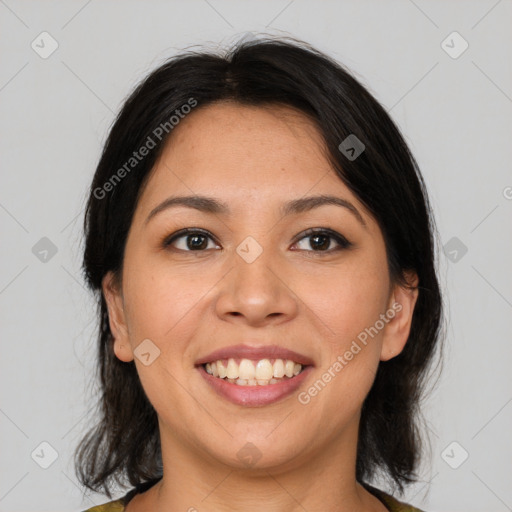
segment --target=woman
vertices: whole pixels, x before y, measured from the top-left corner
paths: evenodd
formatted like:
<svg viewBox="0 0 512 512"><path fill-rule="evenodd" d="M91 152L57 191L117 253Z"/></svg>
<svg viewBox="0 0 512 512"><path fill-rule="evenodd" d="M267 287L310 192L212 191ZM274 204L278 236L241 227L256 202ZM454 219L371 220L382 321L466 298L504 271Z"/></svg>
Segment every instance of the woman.
<svg viewBox="0 0 512 512"><path fill-rule="evenodd" d="M337 63L306 44L293 40L262 39L240 44L225 55L189 52L172 58L149 75L128 98L110 132L91 187L85 221L86 238L84 268L89 286L98 294L100 321L99 344L100 420L81 443L76 455L77 474L83 485L111 497L112 484L127 482L134 487L122 498L89 511L197 510L336 511L418 510L371 485L372 476L385 474L398 493L415 480L421 445L418 426L418 405L427 371L438 346L441 317L441 299L434 262L433 223L425 187L415 161L395 124L365 88Z"/></svg>

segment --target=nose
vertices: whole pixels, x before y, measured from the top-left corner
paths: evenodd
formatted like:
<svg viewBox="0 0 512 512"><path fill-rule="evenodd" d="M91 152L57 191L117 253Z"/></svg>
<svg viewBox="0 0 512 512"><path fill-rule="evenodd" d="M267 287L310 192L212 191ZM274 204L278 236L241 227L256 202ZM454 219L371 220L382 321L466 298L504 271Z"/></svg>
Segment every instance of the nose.
<svg viewBox="0 0 512 512"><path fill-rule="evenodd" d="M279 268L279 262L272 258L269 251L265 250L261 255L252 262L248 262L238 255L234 255L233 267L221 282L221 286L216 305L217 315L224 320L252 326L263 326L269 324L279 324L291 320L298 312L298 298L293 291L285 276Z"/></svg>

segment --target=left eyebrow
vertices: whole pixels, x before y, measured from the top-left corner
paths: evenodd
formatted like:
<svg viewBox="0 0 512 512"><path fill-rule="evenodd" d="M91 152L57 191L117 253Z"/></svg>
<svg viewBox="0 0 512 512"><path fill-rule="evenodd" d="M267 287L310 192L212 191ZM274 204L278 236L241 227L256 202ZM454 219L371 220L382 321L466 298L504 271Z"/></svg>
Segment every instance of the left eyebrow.
<svg viewBox="0 0 512 512"><path fill-rule="evenodd" d="M281 209L283 216L288 216L288 215L301 213L326 205L333 205L343 207L349 210L357 219L362 225L366 227L366 223L362 216L356 207L349 201L339 197L330 195L321 195L317 196L311 196L290 201L284 205Z"/></svg>
<svg viewBox="0 0 512 512"><path fill-rule="evenodd" d="M145 220L145 225L159 213L167 209L178 206L183 206L195 209L206 213L228 215L230 214L230 210L227 204L211 197L196 195L194 196L176 196L168 198L154 208ZM318 196L311 196L292 200L284 204L280 209L282 216L288 216L303 213L325 205L333 205L342 207L348 209L365 228L367 224L356 207L349 201L339 197L330 195L320 195Z"/></svg>

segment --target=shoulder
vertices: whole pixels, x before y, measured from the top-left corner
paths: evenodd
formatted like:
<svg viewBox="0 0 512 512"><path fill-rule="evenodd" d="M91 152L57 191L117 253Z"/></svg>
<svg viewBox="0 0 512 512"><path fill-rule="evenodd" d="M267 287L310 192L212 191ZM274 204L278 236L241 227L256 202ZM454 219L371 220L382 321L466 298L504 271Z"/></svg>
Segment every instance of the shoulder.
<svg viewBox="0 0 512 512"><path fill-rule="evenodd" d="M133 498L137 494L144 492L150 488L162 478L158 476L158 478L148 481L140 483L130 490L123 496L116 500L105 503L104 504L95 506L82 512L124 512L127 505Z"/></svg>
<svg viewBox="0 0 512 512"><path fill-rule="evenodd" d="M367 490L373 494L387 507L390 512L424 512L424 511L401 501L381 490L366 484L365 486Z"/></svg>
<svg viewBox="0 0 512 512"><path fill-rule="evenodd" d="M117 500L113 501L100 505L90 508L82 512L123 512L125 509L125 505L122 499Z"/></svg>

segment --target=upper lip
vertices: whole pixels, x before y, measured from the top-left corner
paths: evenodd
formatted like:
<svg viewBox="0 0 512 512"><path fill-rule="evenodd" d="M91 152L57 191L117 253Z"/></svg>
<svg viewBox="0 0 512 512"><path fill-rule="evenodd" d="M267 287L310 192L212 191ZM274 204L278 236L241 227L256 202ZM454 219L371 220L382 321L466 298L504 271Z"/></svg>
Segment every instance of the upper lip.
<svg viewBox="0 0 512 512"><path fill-rule="evenodd" d="M253 346L242 344L222 348L214 351L205 356L198 359L194 364L199 365L223 359L235 358L259 360L264 359L289 359L304 366L309 365L314 365L313 360L304 355L277 345Z"/></svg>

